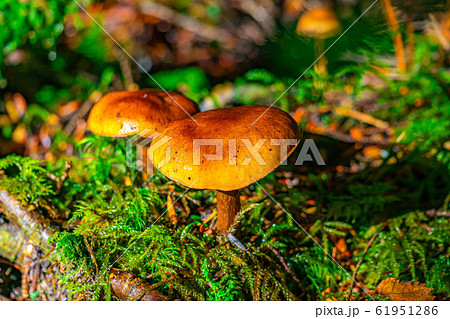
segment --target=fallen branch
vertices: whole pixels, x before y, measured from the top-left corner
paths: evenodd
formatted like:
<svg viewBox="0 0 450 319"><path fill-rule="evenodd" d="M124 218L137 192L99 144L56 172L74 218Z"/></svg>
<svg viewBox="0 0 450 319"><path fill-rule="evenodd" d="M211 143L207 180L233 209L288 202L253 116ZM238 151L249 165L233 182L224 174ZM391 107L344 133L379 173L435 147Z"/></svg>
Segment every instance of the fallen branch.
<svg viewBox="0 0 450 319"><path fill-rule="evenodd" d="M6 217L10 223L4 223L0 224L0 251L4 257L14 261L24 254L27 246L27 241L31 241L35 245L45 250L51 249L47 244L49 238L55 233L56 229L50 226L50 221L42 216L36 210L30 210L22 205L7 191L2 189L0 192L0 210ZM114 270L111 273L110 280L112 288L117 297L123 300L166 300L167 298L158 291L150 290L151 286L140 279L135 277L130 273ZM25 258L13 263L18 267L23 268L23 284L24 298L28 297L28 278L30 271L30 259L25 252ZM36 263L32 278L32 286L31 291L36 291L37 283L41 272L39 263ZM18 235L21 240L15 240ZM22 232L26 236L19 236ZM17 245L12 245L12 243L17 243ZM48 257L47 253L44 257Z"/></svg>
<svg viewBox="0 0 450 319"><path fill-rule="evenodd" d="M235 42L237 40L232 35L225 31L203 23L198 20L186 15L179 13L168 7L158 3L146 1L139 2L139 4L141 11L146 14L179 26L199 36L211 41L217 41L223 43Z"/></svg>
<svg viewBox="0 0 450 319"><path fill-rule="evenodd" d="M2 212L11 223L18 225L34 244L43 248L46 248L48 239L55 233L56 229L50 225L50 221L36 211L35 210L31 210L23 206L6 190L0 188L0 207Z"/></svg>

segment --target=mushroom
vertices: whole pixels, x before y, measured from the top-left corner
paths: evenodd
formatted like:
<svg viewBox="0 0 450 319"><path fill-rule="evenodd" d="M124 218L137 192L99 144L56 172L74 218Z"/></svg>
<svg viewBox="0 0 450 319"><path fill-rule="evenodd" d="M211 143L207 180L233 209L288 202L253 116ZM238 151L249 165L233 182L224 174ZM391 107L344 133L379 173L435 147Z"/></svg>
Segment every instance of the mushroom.
<svg viewBox="0 0 450 319"><path fill-rule="evenodd" d="M178 93L174 92L166 92L162 90L154 89L144 89L136 91L124 91L109 93L99 100L93 107L89 115L87 122L90 130L97 135L115 137L123 137L133 135L145 129L149 129L153 131L157 131L168 122L187 118L199 111L198 105L193 101Z"/></svg>
<svg viewBox="0 0 450 319"><path fill-rule="evenodd" d="M170 121L188 118L199 111L198 105L193 101L178 93L174 92L166 92L162 90L154 89L143 89L136 91L125 91L109 93L99 100L93 107L89 115L87 122L90 130L97 135L113 137L124 137L136 134L146 129L153 131L157 131ZM147 160L147 156L143 156L143 164L146 168ZM143 180L148 179L144 169ZM142 152L146 153L147 147L144 147Z"/></svg>
<svg viewBox="0 0 450 319"><path fill-rule="evenodd" d="M326 58L323 54L324 50L324 40L335 35L339 32L341 26L334 12L329 8L324 7L318 8L306 12L299 18L296 30L297 34L311 37L315 39L315 50L316 58L320 58L314 66L316 73L323 76L327 74L326 66L327 62Z"/></svg>
<svg viewBox="0 0 450 319"><path fill-rule="evenodd" d="M167 124L161 132L161 136L154 139L150 148L149 157L157 168L167 177L183 185L197 189L207 189L216 190L217 198L218 223L217 230L225 234L234 221L236 213L240 210L239 190L266 176L281 164L294 150L298 144L302 134L297 124L289 114L277 108L271 108L260 106L243 106L232 108L207 111L194 115L194 119L199 125L189 120L179 120ZM166 161L166 151L170 149L170 161ZM165 143L160 143L164 137Z"/></svg>

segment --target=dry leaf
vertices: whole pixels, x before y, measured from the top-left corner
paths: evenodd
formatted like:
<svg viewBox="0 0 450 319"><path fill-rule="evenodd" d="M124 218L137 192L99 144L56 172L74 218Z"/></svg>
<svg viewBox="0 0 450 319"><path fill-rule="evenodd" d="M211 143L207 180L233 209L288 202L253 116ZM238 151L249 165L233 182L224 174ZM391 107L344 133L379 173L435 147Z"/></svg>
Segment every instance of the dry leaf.
<svg viewBox="0 0 450 319"><path fill-rule="evenodd" d="M403 282L397 281L393 278L389 278L382 281L377 287L375 291L378 294L386 297L394 301L432 301L435 297L430 294L433 288L429 288L424 285L417 282L413 283L412 281L407 282Z"/></svg>
<svg viewBox="0 0 450 319"><path fill-rule="evenodd" d="M299 107L294 113L292 117L298 123L300 123L305 116L306 118L307 112L304 108Z"/></svg>
<svg viewBox="0 0 450 319"><path fill-rule="evenodd" d="M113 269L110 274L110 278L111 286L113 293L119 298L123 300L131 300L154 301L162 301L167 300L166 296L165 296L156 290L152 290L150 285L141 279L135 276L131 273L121 271Z"/></svg>
<svg viewBox="0 0 450 319"><path fill-rule="evenodd" d="M183 209L184 208L183 212L183 216L186 218L188 218L190 214L190 209L187 201L185 197L183 196L181 199Z"/></svg>
<svg viewBox="0 0 450 319"><path fill-rule="evenodd" d="M71 101L64 105L63 105L58 108L57 112L60 117L64 117L69 115L73 113L79 109L81 103L78 101Z"/></svg>
<svg viewBox="0 0 450 319"><path fill-rule="evenodd" d="M22 117L25 113L27 109L27 103L24 97L19 93L15 93L13 96L13 100L16 107L17 112L20 117Z"/></svg>
<svg viewBox="0 0 450 319"><path fill-rule="evenodd" d="M304 10L305 6L305 1L303 0L286 0L284 3L284 9L286 12L287 13L292 16L297 16Z"/></svg>
<svg viewBox="0 0 450 319"><path fill-rule="evenodd" d="M349 132L352 137L356 140L359 140L363 138L364 136L361 130L357 128L351 128Z"/></svg>
<svg viewBox="0 0 450 319"><path fill-rule="evenodd" d="M129 176L126 176L125 179L124 183L126 187L127 186L131 186L132 184L132 182Z"/></svg>
<svg viewBox="0 0 450 319"><path fill-rule="evenodd" d="M368 146L363 149L363 155L366 157L374 159L377 159L381 157L381 148L377 147L379 146L370 145L372 146Z"/></svg>
<svg viewBox="0 0 450 319"><path fill-rule="evenodd" d="M337 250L341 253L347 252L348 250L348 246L347 246L344 238L340 238L338 242L337 242L335 246L336 246Z"/></svg>
<svg viewBox="0 0 450 319"><path fill-rule="evenodd" d="M167 207L169 218L172 224L175 225L177 224L177 216L172 199L170 194L168 194L167 201Z"/></svg>
<svg viewBox="0 0 450 319"><path fill-rule="evenodd" d="M16 143L21 144L25 144L27 140L27 136L28 136L25 126L23 123L20 123L13 132L12 135L12 140Z"/></svg>
<svg viewBox="0 0 450 319"><path fill-rule="evenodd" d="M5 107L8 114L12 122L16 123L20 120L20 116L19 112L16 107L15 103L11 100L7 100L6 102L5 100Z"/></svg>

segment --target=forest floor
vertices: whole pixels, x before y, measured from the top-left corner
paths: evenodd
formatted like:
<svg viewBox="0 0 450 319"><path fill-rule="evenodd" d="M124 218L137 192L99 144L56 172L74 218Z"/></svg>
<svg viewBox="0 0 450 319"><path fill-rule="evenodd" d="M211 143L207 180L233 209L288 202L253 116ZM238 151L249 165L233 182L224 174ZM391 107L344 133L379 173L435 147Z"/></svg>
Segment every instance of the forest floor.
<svg viewBox="0 0 450 319"><path fill-rule="evenodd" d="M322 166L310 161L300 166L294 164L303 144L292 154L289 163L241 191L242 210L238 217L239 235L232 229L227 237L216 233L215 196L214 191L185 189L158 173L143 181L141 173L126 164L125 140L86 135L84 118L92 103L65 105L66 109L47 113L40 133L52 137L52 145L45 147L23 142L29 156L10 155L0 160L0 294L2 299L61 300L159 299L206 300L422 300L448 300L450 295L450 194L450 115L448 89L449 73L442 68L439 47L422 37L417 43L416 65L407 74L399 74L393 67L373 65L373 60L357 67L345 68L323 79L309 71L276 105L291 113L304 132L303 142L312 138L326 164ZM177 83L176 88L208 109L226 105L270 104L296 79L280 78L264 70L253 70L231 82L225 81L205 90L204 76L197 68L183 70L183 76L164 71L156 77L160 83ZM17 126L33 123L30 116L17 119ZM16 141L30 141L30 136L20 139L20 130L12 137ZM69 122L67 115L77 113L78 122ZM14 153L20 143L12 144L10 153Z"/></svg>

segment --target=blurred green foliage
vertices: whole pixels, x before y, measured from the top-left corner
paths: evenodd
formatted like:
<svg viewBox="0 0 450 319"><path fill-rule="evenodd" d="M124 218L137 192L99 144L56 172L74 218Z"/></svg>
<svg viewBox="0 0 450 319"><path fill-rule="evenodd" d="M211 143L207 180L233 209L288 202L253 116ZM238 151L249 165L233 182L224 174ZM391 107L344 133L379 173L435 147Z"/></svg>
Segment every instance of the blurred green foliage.
<svg viewBox="0 0 450 319"><path fill-rule="evenodd" d="M155 82L162 84L164 89L170 91L181 91L189 98L199 103L209 92L210 86L207 76L199 67L189 67L186 68L168 71L161 71L156 73L152 76L154 80L148 78L149 85L156 88L160 88Z"/></svg>
<svg viewBox="0 0 450 319"><path fill-rule="evenodd" d="M80 28L83 27L76 15L79 9L78 5L74 1L54 0L45 1L43 0L32 1L12 0L7 0L0 3L0 28L2 31L0 34L0 46L2 49L0 52L0 68L3 64L6 56L25 44L29 44L33 46L40 46L49 52L49 60L54 59L58 39L64 30L64 23L69 14L74 20L74 25ZM0 73L0 87L4 87L6 84ZM87 1L79 1L86 5L91 1Z"/></svg>

